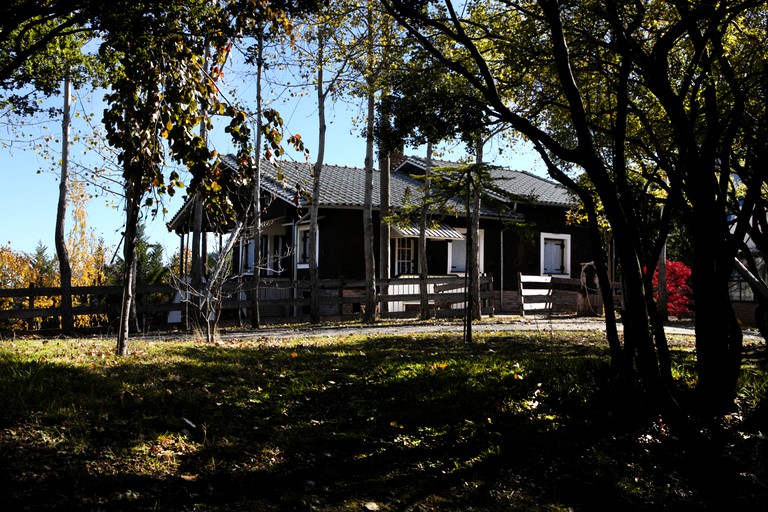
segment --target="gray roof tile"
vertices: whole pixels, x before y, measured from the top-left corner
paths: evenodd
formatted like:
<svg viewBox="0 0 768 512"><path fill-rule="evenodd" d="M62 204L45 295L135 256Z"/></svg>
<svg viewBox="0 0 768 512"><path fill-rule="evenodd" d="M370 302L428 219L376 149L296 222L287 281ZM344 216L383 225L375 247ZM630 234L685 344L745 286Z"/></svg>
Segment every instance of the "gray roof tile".
<svg viewBox="0 0 768 512"><path fill-rule="evenodd" d="M497 179L496 184L510 194L521 197L523 201L547 206L570 207L575 203L573 196L563 186L526 172L492 166L492 176ZM323 168L321 180L320 206L358 209L364 206L365 169L325 164ZM312 186L311 164L304 162L279 161L280 170L267 160L262 160L262 188L292 205L299 185L307 194L311 194ZM409 166L422 170L426 168L425 158L410 156L391 175L391 204L396 208L420 203L422 195L419 189L421 182L406 173ZM373 170L373 208L378 210L380 205L379 182L380 172ZM186 202L169 223L169 229L173 229L186 213L187 207ZM460 163L435 159L432 164L436 167L456 167ZM481 215L485 217L499 217L498 211L482 206ZM227 155L221 158L224 166L237 167L233 156ZM449 203L460 216L465 211L458 199ZM504 217L508 219L523 219L521 214L505 213ZM283 181L276 179L279 171L285 176ZM308 203L302 198L298 206L306 207Z"/></svg>
<svg viewBox="0 0 768 512"><path fill-rule="evenodd" d="M575 204L575 200L571 192L561 185L524 171L513 170L500 167L491 167L491 175L496 181L496 185L510 194L523 197L532 204L566 207L570 207ZM410 164L422 170L426 169L426 158L410 156L397 169L406 169ZM455 162L440 160L433 160L432 167L454 167L461 164Z"/></svg>
<svg viewBox="0 0 768 512"><path fill-rule="evenodd" d="M363 208L364 202L365 169L333 165L324 165L321 176L320 207ZM262 170L262 187L287 202L293 203L299 185L306 193L311 194L312 186L311 165L305 162L279 162L279 169L264 159L261 164ZM419 189L421 182L403 173L392 173L390 187L391 204L396 208L411 204L419 204L422 195ZM374 209L379 209L380 203L379 183L380 173L374 169L372 201ZM488 208L482 208L481 215L485 217L498 217L498 211ZM450 203L459 213L464 211L463 205L457 200ZM225 157L224 162L228 165L234 165L233 161ZM505 214L504 218L516 218L517 214ZM305 208L309 204L302 199L299 205ZM276 179L280 171L283 175L283 181Z"/></svg>

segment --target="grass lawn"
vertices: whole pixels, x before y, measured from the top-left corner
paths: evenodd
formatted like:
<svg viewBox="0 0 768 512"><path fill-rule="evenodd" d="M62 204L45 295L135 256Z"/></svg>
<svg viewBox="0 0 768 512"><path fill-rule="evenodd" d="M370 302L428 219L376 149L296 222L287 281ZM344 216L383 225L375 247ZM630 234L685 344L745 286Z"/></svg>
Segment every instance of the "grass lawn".
<svg viewBox="0 0 768 512"><path fill-rule="evenodd" d="M175 340L132 341L128 358L113 357L114 340L18 340L0 342L0 502L3 510L209 510L300 511L717 510L764 510L768 501L766 376L764 360L746 359L739 411L723 423L704 427L705 440L687 443L647 411L637 394L614 381L608 368L607 349L601 333L505 333L478 333L476 345L466 346L457 335L389 335L243 340L213 344ZM693 383L691 341L680 338L673 354L682 397Z"/></svg>

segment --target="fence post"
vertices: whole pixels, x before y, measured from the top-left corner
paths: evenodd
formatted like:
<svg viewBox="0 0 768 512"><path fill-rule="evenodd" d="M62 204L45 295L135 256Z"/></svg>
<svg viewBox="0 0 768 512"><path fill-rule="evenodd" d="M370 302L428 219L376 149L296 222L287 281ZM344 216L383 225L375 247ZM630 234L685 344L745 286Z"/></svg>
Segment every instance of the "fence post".
<svg viewBox="0 0 768 512"><path fill-rule="evenodd" d="M28 297L28 309L32 310L35 306L35 295L31 293ZM35 318L30 318L27 321L29 331L30 330L35 330ZM30 283L29 287L32 292L35 287L35 283Z"/></svg>
<svg viewBox="0 0 768 512"><path fill-rule="evenodd" d="M495 311L493 291L494 291L493 280L493 275L488 275L489 280L486 284L489 295L489 299L486 299L486 303L490 308L490 317L493 318L495 317Z"/></svg>

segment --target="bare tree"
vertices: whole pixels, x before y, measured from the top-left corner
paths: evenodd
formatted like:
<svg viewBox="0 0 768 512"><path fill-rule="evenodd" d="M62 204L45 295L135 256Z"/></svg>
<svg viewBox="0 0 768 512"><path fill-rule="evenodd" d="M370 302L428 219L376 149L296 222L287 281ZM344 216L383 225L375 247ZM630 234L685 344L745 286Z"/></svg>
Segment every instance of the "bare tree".
<svg viewBox="0 0 768 512"><path fill-rule="evenodd" d="M71 110L71 80L68 75L64 81L64 103L62 115L62 143L61 170L55 232L55 246L59 264L61 295L61 326L64 333L69 335L73 332L74 324L72 309L72 296L71 292L72 280L72 272L69 255L65 238L65 222L67 211L67 198L69 191L69 157Z"/></svg>

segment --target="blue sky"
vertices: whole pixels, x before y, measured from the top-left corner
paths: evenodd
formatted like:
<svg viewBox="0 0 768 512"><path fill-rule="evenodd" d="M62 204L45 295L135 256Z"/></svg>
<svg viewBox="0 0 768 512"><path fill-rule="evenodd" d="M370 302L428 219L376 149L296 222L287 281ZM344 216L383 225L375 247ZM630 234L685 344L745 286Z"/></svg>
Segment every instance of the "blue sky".
<svg viewBox="0 0 768 512"><path fill-rule="evenodd" d="M31 253L39 241L48 247L50 256L54 254L54 230L59 181L50 162L32 150L24 149L24 144L15 143L7 147L0 147L0 219L0 245L8 244L15 250ZM357 105L336 102L328 114L328 126L325 163L358 167L364 167L365 143L352 120L361 114ZM281 112L287 128L291 133L300 133L313 157L317 146L317 110L312 94L301 97L292 97L288 102L277 101L272 106ZM116 248L120 242L124 215L121 204L114 196L101 195L90 200L88 225L98 237L103 239L108 247ZM543 165L529 150L499 147L496 142L486 146L485 161L545 176ZM165 224L182 204L183 191L167 201L168 215L145 219L150 240L163 246L167 258L178 249L178 236L168 233ZM75 106L78 111L93 113L95 122L99 122L101 118L103 91L90 94L80 93ZM60 121L54 120L44 124L26 125L21 128L27 139L61 134ZM73 165L93 166L102 164L103 158L76 144L72 151ZM220 153L232 152L232 146L220 128L212 133L211 142ZM465 147L458 145L445 148L446 153L440 157L454 161L466 155ZM7 143L15 137L7 125L7 119L0 118L0 141ZM242 77L237 93L243 95L252 94L248 79ZM73 132L88 129L82 118L76 118ZM406 154L423 154L423 149L406 149ZM53 98L52 104L59 106L62 98ZM60 143L53 146L58 151Z"/></svg>
<svg viewBox="0 0 768 512"><path fill-rule="evenodd" d="M9 244L15 250L31 253L40 240L53 255L54 230L59 181L57 163L45 160L43 155L33 150L30 143L21 143L17 141L8 147L0 148L0 178L4 186L0 187L0 213L5 220L0 225L0 245ZM362 167L365 154L364 141L359 135L351 132L354 113L337 104L335 113L328 124L326 159L328 163ZM119 198L109 194L102 194L90 200L88 225L98 237L103 238L107 246L117 247L121 238L124 213ZM293 133L300 133L312 153L317 144L316 109L308 97L295 100L295 104L275 105L282 113L288 129ZM178 236L168 233L165 224L183 203L184 190L179 190L173 198L166 197L167 216L159 215L155 218L145 218L148 233L153 242L163 244L166 255L178 248ZM60 121L55 120L42 124L24 126L21 130L26 136L25 140L38 138L45 135L60 136ZM82 145L75 144L71 151L73 165L93 166L102 164L103 158L92 153L83 153ZM212 144L221 153L233 152L233 147L222 129L217 129L211 135ZM15 136L4 126L0 126L0 140L7 142ZM76 126L83 130L84 123L79 119L74 119ZM60 144L56 143L53 148L58 159ZM102 107L98 106L95 115L98 120ZM299 154L289 155L298 158ZM60 103L60 98L53 103Z"/></svg>

